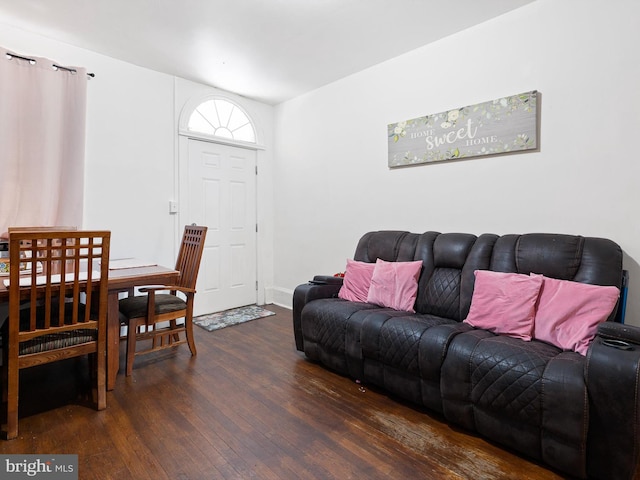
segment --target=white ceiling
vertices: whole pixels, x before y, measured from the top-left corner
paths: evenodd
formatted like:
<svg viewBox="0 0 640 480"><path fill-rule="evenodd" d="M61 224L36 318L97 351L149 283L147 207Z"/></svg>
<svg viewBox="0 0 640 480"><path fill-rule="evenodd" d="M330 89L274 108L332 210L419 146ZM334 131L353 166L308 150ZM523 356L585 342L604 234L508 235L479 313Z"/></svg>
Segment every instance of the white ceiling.
<svg viewBox="0 0 640 480"><path fill-rule="evenodd" d="M270 104L276 104L530 3L535 0L220 0L0 0L0 23L8 24L141 66L207 84ZM39 52L15 52L38 56Z"/></svg>

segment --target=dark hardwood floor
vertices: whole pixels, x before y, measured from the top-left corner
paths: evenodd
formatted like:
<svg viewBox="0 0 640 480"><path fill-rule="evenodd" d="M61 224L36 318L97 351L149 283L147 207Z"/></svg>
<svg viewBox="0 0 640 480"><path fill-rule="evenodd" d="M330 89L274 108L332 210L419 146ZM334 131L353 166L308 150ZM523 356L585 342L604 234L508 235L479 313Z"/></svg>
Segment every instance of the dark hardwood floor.
<svg viewBox="0 0 640 480"><path fill-rule="evenodd" d="M400 402L373 388L361 386L306 360L294 347L290 310L268 305L278 315L209 333L195 326L198 355L192 358L187 347L137 359L132 378L119 374L115 391L109 393L107 410L98 412L85 405L83 369L74 360L60 366L31 369L21 388L21 415L18 440L0 441L0 453L79 454L79 479L173 479L486 479L561 479L560 475L443 422L440 417Z"/></svg>

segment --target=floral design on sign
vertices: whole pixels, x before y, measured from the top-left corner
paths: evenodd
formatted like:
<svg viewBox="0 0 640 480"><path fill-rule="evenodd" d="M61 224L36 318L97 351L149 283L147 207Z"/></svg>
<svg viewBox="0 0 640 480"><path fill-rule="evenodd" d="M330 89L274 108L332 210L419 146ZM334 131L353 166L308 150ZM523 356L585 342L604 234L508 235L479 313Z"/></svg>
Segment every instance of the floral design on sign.
<svg viewBox="0 0 640 480"><path fill-rule="evenodd" d="M482 156L525 151L537 149L537 135L538 91L532 91L465 107L452 109L444 112L395 123L388 125L389 167L394 167Z"/></svg>

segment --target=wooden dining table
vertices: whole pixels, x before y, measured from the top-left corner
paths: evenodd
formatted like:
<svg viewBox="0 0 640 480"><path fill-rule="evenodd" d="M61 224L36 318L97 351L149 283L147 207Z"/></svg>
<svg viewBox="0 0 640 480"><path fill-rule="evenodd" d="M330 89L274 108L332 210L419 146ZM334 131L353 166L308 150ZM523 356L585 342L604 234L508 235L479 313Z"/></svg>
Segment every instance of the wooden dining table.
<svg viewBox="0 0 640 480"><path fill-rule="evenodd" d="M129 268L109 269L108 286L107 332L107 389L112 391L115 386L116 378L119 368L120 321L119 316L119 297L120 293L129 291L135 287L147 285L170 285L179 277L179 272L174 269L157 265L148 265L144 266L133 266ZM4 283L0 281L0 303L9 302L9 292Z"/></svg>

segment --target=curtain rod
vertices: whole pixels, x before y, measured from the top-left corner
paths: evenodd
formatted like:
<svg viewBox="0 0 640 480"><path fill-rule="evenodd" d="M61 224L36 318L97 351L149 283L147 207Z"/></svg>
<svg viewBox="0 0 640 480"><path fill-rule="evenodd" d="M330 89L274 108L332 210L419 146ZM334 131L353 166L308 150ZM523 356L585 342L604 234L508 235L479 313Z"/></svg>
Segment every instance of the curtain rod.
<svg viewBox="0 0 640 480"><path fill-rule="evenodd" d="M34 59L7 52L6 55L9 60L16 58L20 60L28 61L32 65L36 64L36 60ZM61 66L53 63L53 70L61 70L69 72L73 74L77 74L77 70L72 68ZM95 73L87 73L87 77L91 78L95 78Z"/></svg>

